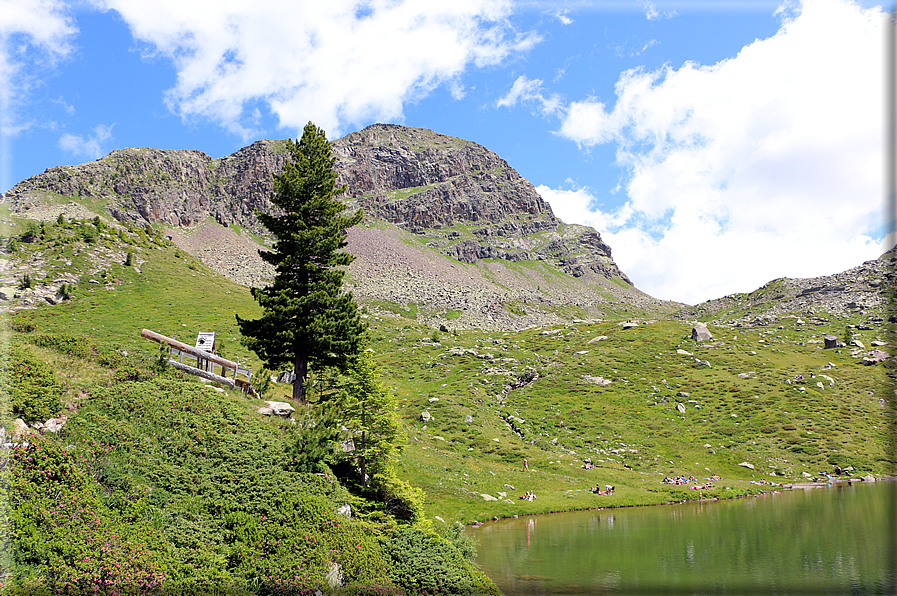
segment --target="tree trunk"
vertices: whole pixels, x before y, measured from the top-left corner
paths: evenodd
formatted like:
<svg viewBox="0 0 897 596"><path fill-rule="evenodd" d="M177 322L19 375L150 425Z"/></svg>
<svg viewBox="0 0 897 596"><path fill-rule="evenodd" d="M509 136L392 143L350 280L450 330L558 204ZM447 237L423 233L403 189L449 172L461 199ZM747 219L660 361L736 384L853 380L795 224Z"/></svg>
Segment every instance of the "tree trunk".
<svg viewBox="0 0 897 596"><path fill-rule="evenodd" d="M294 369L295 377L293 384L293 388L292 399L305 402L306 395L305 384L308 372L308 361L307 354L303 351L299 351L296 356Z"/></svg>

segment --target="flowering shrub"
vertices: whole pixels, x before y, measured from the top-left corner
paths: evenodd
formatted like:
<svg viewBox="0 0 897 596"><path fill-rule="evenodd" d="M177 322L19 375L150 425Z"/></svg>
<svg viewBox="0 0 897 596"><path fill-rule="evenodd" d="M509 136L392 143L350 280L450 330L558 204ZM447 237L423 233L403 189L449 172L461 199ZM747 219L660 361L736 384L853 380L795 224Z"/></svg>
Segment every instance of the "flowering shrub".
<svg viewBox="0 0 897 596"><path fill-rule="evenodd" d="M67 449L49 440L37 438L28 445L14 448L9 467L2 472L2 487L9 504L9 534L14 562L13 583L37 580L55 594L94 594L107 596L160 594L164 576L152 553L140 536L147 534L141 526L123 521L102 503L91 475L91 468L97 456L106 450L102 445L85 445Z"/></svg>

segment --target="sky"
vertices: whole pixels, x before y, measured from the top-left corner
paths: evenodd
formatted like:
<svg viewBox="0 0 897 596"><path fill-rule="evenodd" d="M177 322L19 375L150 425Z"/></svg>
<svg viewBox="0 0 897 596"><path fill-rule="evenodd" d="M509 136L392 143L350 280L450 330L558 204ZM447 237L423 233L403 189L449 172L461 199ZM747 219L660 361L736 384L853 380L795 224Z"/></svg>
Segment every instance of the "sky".
<svg viewBox="0 0 897 596"><path fill-rule="evenodd" d="M379 121L425 128L478 143L497 153L533 184L563 222L593 226L612 248L613 258L639 289L659 298L694 304L736 292L749 292L775 278L829 275L878 257L884 246L884 12L880 5L863 0L567 0L253 0L0 0L0 192L51 167L88 162L124 146L199 150L217 159L259 139L295 137L310 120L335 139Z"/></svg>

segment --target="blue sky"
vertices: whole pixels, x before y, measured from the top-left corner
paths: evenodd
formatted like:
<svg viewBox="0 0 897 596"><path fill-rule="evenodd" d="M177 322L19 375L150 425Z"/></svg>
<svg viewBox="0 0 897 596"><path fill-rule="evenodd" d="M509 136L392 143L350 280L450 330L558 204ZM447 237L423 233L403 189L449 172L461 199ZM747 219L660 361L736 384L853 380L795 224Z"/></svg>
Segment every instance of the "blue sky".
<svg viewBox="0 0 897 596"><path fill-rule="evenodd" d="M640 289L658 297L691 303L753 289L774 278L831 274L880 255L882 242L882 10L872 2L840 0L775 1L691 1L332 0L328 2L135 0L0 0L0 191L50 167L96 159L116 148L141 146L199 150L218 158L259 139L292 137L311 119L333 139L378 121L421 127L474 141L497 153L533 183L563 221L594 226L613 249L615 259Z"/></svg>

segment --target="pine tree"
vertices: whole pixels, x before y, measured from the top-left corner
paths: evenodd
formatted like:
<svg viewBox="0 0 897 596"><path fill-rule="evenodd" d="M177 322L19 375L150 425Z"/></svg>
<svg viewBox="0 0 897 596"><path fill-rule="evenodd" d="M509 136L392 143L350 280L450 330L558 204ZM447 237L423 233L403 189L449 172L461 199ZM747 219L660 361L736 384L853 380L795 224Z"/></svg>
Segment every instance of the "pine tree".
<svg viewBox="0 0 897 596"><path fill-rule="evenodd" d="M281 212L276 214L257 213L260 221L276 239L272 251L260 251L261 258L275 267L275 278L268 287L252 289L252 295L263 309L262 318L252 320L237 319L245 345L256 353L269 369L275 370L291 365L296 375L293 388L293 399L304 400L309 367L335 367L344 372L360 350L360 343L365 329L352 294L342 292L343 268L354 260L353 256L341 250L346 246L346 230L362 221L361 211L349 216L342 215L347 206L336 198L346 187L336 187L335 161L323 130L309 122L299 142L287 141L288 159L281 174L275 175L272 202Z"/></svg>
<svg viewBox="0 0 897 596"><path fill-rule="evenodd" d="M357 462L361 484L366 488L370 483L370 478L388 473L390 462L400 453L400 445L404 438L395 411L396 400L392 393L380 382L375 363L368 355L362 354L353 364L349 372L349 381L341 393L340 400L341 422L349 431L356 450L352 453Z"/></svg>

